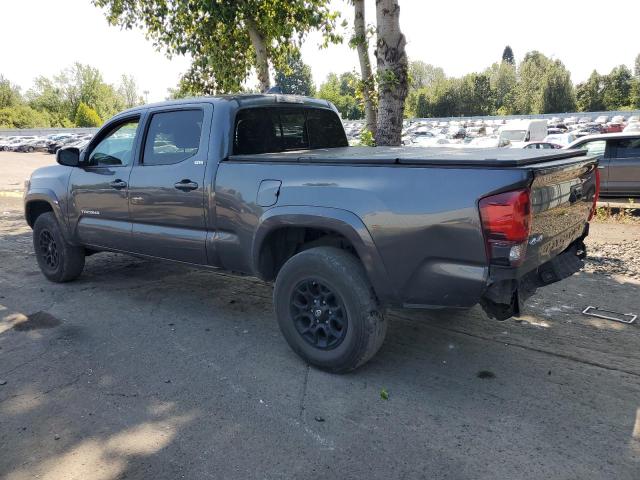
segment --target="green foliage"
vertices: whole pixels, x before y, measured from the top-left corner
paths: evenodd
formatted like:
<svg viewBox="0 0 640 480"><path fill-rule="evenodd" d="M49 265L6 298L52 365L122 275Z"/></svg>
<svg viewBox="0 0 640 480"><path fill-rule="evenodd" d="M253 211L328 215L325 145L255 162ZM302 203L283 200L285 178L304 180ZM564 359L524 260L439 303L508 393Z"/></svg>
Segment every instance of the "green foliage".
<svg viewBox="0 0 640 480"><path fill-rule="evenodd" d="M140 95L138 86L133 76L124 74L121 77L121 82L117 92L124 104L124 108L131 108L145 103L144 98Z"/></svg>
<svg viewBox="0 0 640 480"><path fill-rule="evenodd" d="M515 59L514 54L512 48L508 45L504 48L502 56L502 62L507 63L513 66L515 66Z"/></svg>
<svg viewBox="0 0 640 480"><path fill-rule="evenodd" d="M583 82L577 85L576 90L577 107L581 111L600 111L605 110L603 96L603 78L595 69L586 82Z"/></svg>
<svg viewBox="0 0 640 480"><path fill-rule="evenodd" d="M360 140L359 144L362 146L375 146L375 139L373 135L370 131L365 128L361 131L360 136Z"/></svg>
<svg viewBox="0 0 640 480"><path fill-rule="evenodd" d="M386 400L390 399L389 398L389 395L387 390L384 388L382 388L380 392L380 395L381 399Z"/></svg>
<svg viewBox="0 0 640 480"><path fill-rule="evenodd" d="M610 110L615 110L629 106L632 87L632 75L630 70L624 64L614 68L608 75L604 77L602 92L603 101L606 108Z"/></svg>
<svg viewBox="0 0 640 480"><path fill-rule="evenodd" d="M410 61L408 69L409 71L409 79L410 89L414 89L416 90L430 87L437 82L444 80L446 76L443 69L421 61Z"/></svg>
<svg viewBox="0 0 640 480"><path fill-rule="evenodd" d="M496 109L499 111L501 110L509 114L512 112L513 108L515 89L517 82L516 68L514 64L504 61L499 63L494 63L490 68L485 71L485 75L489 75L494 97Z"/></svg>
<svg viewBox="0 0 640 480"><path fill-rule="evenodd" d="M320 85L316 96L330 101L337 107L343 119L360 119L364 117L364 109L357 97L357 89L359 80L359 76L352 72L345 72L339 76L333 73L329 74L325 82Z"/></svg>
<svg viewBox="0 0 640 480"><path fill-rule="evenodd" d="M83 102L81 102L78 106L75 117L75 122L77 126L82 127L97 127L101 125L102 121L100 117L96 111Z"/></svg>
<svg viewBox="0 0 640 480"><path fill-rule="evenodd" d="M22 96L20 92L20 88L16 85L12 84L10 81L0 74L0 108L13 107L23 103Z"/></svg>
<svg viewBox="0 0 640 480"><path fill-rule="evenodd" d="M553 63L549 64L542 80L542 96L540 109L541 113L571 112L576 109L576 101L574 88L569 71L564 66L559 60L555 60Z"/></svg>
<svg viewBox="0 0 640 480"><path fill-rule="evenodd" d="M179 92L191 91L200 94L213 94L239 91L253 69L260 64L249 32L262 39L267 57L276 69L284 69L292 46L297 47L311 29L322 31L326 43L340 41L334 26L338 15L329 9L329 0L220 0L216 1L188 0L169 2L165 0L93 0L93 4L104 8L109 23L129 29L136 27L143 28L156 45L171 55L190 55L193 62L178 88Z"/></svg>
<svg viewBox="0 0 640 480"><path fill-rule="evenodd" d="M285 67L281 69L276 69L275 76L275 84L282 88L283 93L307 96L313 96L315 93L315 87L313 81L310 67L303 62L299 50L295 49L289 56Z"/></svg>
<svg viewBox="0 0 640 480"><path fill-rule="evenodd" d="M10 107L0 108L0 128L14 128L18 129L27 128L45 128L51 126L50 118L47 112L41 112L34 109L27 105L15 105Z"/></svg>
<svg viewBox="0 0 640 480"><path fill-rule="evenodd" d="M514 113L530 114L545 113L555 113L573 111L576 103L574 89L569 72L561 61L550 59L541 53L536 51L527 53L518 68L519 80L515 89L514 104Z"/></svg>

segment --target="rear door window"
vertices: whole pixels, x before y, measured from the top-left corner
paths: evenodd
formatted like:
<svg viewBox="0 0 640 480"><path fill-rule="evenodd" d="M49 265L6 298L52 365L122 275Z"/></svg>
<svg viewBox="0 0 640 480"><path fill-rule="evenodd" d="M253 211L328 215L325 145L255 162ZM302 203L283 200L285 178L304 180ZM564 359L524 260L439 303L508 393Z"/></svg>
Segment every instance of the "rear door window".
<svg viewBox="0 0 640 480"><path fill-rule="evenodd" d="M198 109L156 113L152 115L147 132L144 150L143 165L147 166L176 164L183 161L195 155L198 151L201 137L203 118L203 111Z"/></svg>
<svg viewBox="0 0 640 480"><path fill-rule="evenodd" d="M640 138L630 138L628 139L621 139L616 141L616 157L622 159L640 159Z"/></svg>
<svg viewBox="0 0 640 480"><path fill-rule="evenodd" d="M249 154L272 153L293 150L344 147L349 145L340 119L336 113L331 110L315 108L269 107L242 109L236 116L234 135L234 154Z"/></svg>

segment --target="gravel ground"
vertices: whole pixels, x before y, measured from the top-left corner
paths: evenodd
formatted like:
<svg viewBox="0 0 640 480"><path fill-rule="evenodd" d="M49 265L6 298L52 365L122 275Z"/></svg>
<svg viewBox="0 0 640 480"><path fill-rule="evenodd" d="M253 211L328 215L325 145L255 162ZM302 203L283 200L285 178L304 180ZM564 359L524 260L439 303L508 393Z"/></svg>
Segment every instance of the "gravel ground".
<svg viewBox="0 0 640 480"><path fill-rule="evenodd" d="M493 480L498 479L639 480L640 469L640 328L581 315L586 305L640 313L638 262L640 226L594 223L587 242L589 257L585 271L541 290L528 301L525 315L502 322L490 321L478 307L463 311L389 311L389 334L380 352L371 362L352 374L337 376L308 367L285 345L272 314L271 286L256 280L109 253L91 256L80 279L68 284L53 284L42 278L33 256L30 230L23 221L19 194L0 194L0 476L3 480L240 479L412 479ZM27 176L17 168L15 178Z"/></svg>

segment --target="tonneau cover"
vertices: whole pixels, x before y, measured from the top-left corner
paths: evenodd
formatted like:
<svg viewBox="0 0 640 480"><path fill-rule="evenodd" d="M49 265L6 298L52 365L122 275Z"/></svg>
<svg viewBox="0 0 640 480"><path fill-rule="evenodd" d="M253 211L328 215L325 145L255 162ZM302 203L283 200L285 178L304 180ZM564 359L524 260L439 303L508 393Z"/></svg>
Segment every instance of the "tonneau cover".
<svg viewBox="0 0 640 480"><path fill-rule="evenodd" d="M272 153L245 155L233 155L227 158L230 161L262 162L308 163L383 164L458 166L509 167L517 167L558 160L568 159L585 155L585 150L542 150L507 148L493 148L489 149L471 148L423 147L342 147L338 148L288 151Z"/></svg>

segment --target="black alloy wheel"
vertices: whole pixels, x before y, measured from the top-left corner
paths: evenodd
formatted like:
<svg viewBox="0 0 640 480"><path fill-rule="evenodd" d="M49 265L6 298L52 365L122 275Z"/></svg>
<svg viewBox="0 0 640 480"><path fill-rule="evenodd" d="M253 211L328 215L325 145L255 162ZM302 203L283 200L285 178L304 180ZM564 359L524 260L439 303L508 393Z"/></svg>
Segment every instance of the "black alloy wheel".
<svg viewBox="0 0 640 480"><path fill-rule="evenodd" d="M330 350L341 344L346 335L348 326L348 318L341 298L326 285L316 279L306 279L299 283L292 293L290 301L290 311L296 330L304 340L314 347L323 350Z"/></svg>

